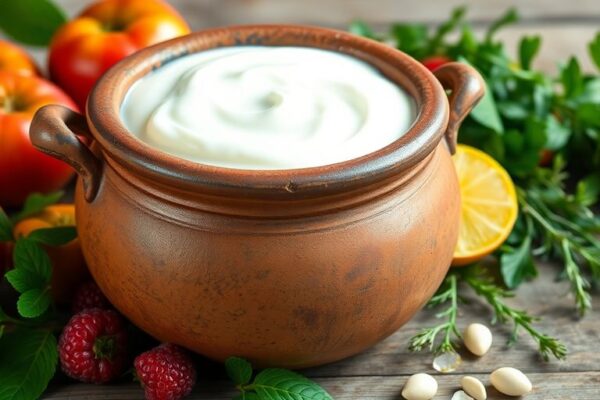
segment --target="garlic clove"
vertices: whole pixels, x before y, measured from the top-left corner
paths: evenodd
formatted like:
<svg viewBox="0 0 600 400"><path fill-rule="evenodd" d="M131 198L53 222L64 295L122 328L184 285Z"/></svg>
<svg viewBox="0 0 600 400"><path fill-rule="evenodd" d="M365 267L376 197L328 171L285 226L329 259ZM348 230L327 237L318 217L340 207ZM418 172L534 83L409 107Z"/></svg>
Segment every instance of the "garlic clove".
<svg viewBox="0 0 600 400"><path fill-rule="evenodd" d="M463 334L463 341L466 348L475 355L482 356L488 352L492 344L492 333L488 327L479 323L473 323L466 328Z"/></svg>
<svg viewBox="0 0 600 400"><path fill-rule="evenodd" d="M466 376L461 379L461 386L464 391L470 396L477 400L487 400L487 393L485 387L482 382L478 379L470 376Z"/></svg>
<svg viewBox="0 0 600 400"><path fill-rule="evenodd" d="M458 390L460 391L455 392L452 397L451 400L474 400L472 397L467 394L462 390Z"/></svg>
<svg viewBox="0 0 600 400"><path fill-rule="evenodd" d="M494 370L490 376L491 384L501 393L511 396L522 396L532 391L532 384L528 377L519 370L511 367L504 367Z"/></svg>
<svg viewBox="0 0 600 400"><path fill-rule="evenodd" d="M402 396L407 400L429 400L433 398L437 392L438 388L437 380L431 376L425 373L418 373L409 377L402 391Z"/></svg>

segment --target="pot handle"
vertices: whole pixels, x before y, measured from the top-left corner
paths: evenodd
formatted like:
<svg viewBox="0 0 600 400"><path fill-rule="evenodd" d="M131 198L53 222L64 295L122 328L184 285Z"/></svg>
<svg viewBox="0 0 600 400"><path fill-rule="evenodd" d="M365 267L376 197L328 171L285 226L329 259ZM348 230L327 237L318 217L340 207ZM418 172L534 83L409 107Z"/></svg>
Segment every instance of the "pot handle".
<svg viewBox="0 0 600 400"><path fill-rule="evenodd" d="M35 114L29 129L31 141L34 147L46 154L63 161L72 166L82 179L85 198L89 203L94 200L99 186L101 174L101 163L88 146L78 136L91 140L92 136L89 130L84 116L64 106L51 104L42 107Z"/></svg>
<svg viewBox="0 0 600 400"><path fill-rule="evenodd" d="M433 73L445 89L450 91L449 100L449 120L445 134L447 143L451 154L454 154L456 150L458 130L463 120L475 106L483 96L485 92L485 84L481 76L476 69L466 64L458 62L452 62L445 64L433 71Z"/></svg>

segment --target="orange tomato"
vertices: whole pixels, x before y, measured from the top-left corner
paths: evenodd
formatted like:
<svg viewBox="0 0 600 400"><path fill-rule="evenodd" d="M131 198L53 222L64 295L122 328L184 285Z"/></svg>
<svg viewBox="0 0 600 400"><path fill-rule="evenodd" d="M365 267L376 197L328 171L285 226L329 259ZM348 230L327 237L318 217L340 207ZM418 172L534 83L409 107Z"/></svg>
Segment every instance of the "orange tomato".
<svg viewBox="0 0 600 400"><path fill-rule="evenodd" d="M39 108L46 104L55 103L61 104L71 108L77 108L72 100L60 89L50 82L36 76L27 76L5 71L0 71L0 206L19 206L31 192L48 192L56 190L64 186L72 176L74 171L66 164L35 149L29 140L29 127L34 114Z"/></svg>
<svg viewBox="0 0 600 400"><path fill-rule="evenodd" d="M74 292L81 283L89 278L89 276L81 250L79 240L75 239L65 245L56 247L46 246L46 250L52 262L53 269L51 281L51 292L55 302L58 304L66 304L70 302ZM47 207L41 212L17 223L14 228L13 233L15 239L26 237L32 232L38 229L62 226L75 226L76 222L75 217L75 209L73 204L55 204Z"/></svg>
<svg viewBox="0 0 600 400"><path fill-rule="evenodd" d="M6 71L16 73L22 75L39 75L39 70L32 58L21 48L7 41L0 40L0 71Z"/></svg>
<svg viewBox="0 0 600 400"><path fill-rule="evenodd" d="M106 0L93 3L80 16L63 26L55 35L50 46L49 67L51 78L69 94L73 97L79 106L84 110L87 97L93 86L100 76L121 59L143 48L159 42L189 33L189 27L180 15L165 2L157 0Z"/></svg>

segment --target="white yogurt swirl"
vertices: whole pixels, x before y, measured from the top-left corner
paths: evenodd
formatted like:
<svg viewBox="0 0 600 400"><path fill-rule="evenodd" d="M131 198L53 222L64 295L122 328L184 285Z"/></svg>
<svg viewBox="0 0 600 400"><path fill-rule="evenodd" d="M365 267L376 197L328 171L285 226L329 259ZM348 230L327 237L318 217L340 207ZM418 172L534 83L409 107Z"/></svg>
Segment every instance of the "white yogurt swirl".
<svg viewBox="0 0 600 400"><path fill-rule="evenodd" d="M136 83L130 90L121 108L122 118L127 128L143 141L161 150L185 159L216 166L246 169L287 169L326 165L355 158L383 148L403 135L416 118L414 102L403 90L380 74L378 70L363 61L340 53L301 47L240 46L214 49L183 57L156 70Z"/></svg>

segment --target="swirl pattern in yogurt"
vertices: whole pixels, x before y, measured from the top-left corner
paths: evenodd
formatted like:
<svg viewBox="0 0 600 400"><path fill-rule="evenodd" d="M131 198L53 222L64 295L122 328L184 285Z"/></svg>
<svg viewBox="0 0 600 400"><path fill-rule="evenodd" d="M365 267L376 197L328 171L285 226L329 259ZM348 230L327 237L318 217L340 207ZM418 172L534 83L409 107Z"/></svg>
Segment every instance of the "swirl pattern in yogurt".
<svg viewBox="0 0 600 400"><path fill-rule="evenodd" d="M200 163L223 167L262 170L301 168L331 164L359 157L384 147L401 137L412 125L416 112L413 100L403 89L387 79L375 67L353 57L335 52L303 47L238 46L214 49L182 57L156 70L136 83L130 90L121 107L121 115L126 127L142 141L167 153Z"/></svg>

